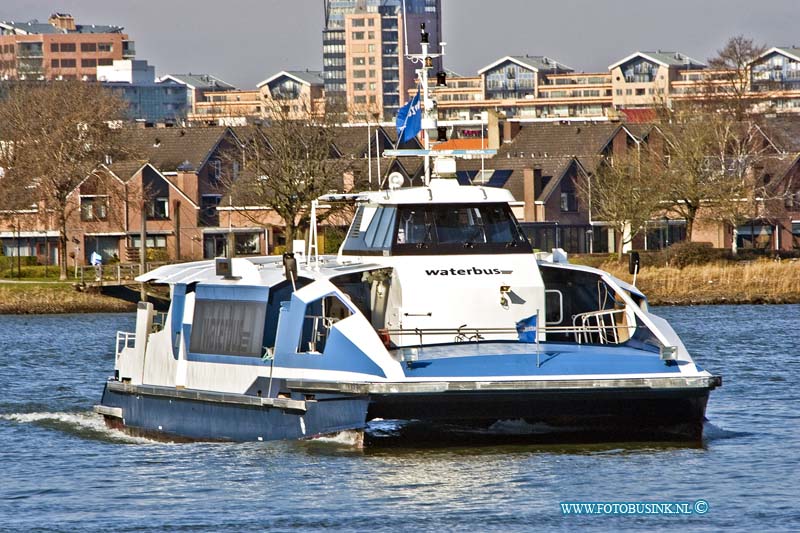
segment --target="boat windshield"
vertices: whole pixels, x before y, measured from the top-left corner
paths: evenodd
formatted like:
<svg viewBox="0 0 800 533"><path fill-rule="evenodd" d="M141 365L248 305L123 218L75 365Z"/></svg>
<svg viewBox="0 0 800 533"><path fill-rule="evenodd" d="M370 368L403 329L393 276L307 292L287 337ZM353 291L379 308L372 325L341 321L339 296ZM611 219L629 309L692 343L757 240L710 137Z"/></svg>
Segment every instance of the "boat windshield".
<svg viewBox="0 0 800 533"><path fill-rule="evenodd" d="M508 205L503 203L490 204L481 203L477 204L439 204L405 205L397 207L395 236L392 246L392 253L396 255L502 253L531 253L531 248Z"/></svg>

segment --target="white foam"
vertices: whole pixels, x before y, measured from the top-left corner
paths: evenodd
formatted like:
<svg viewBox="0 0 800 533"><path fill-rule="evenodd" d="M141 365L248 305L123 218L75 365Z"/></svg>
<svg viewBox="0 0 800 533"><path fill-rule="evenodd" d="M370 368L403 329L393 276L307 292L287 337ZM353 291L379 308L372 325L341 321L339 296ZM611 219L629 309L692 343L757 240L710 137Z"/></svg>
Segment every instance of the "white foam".
<svg viewBox="0 0 800 533"><path fill-rule="evenodd" d="M41 412L1 414L0 419L26 424L64 426L67 431L81 435L88 438L94 438L107 439L119 442L139 444L150 444L158 442L146 438L130 436L118 430L107 427L102 416L91 411L84 412Z"/></svg>
<svg viewBox="0 0 800 533"><path fill-rule="evenodd" d="M346 430L334 434L324 435L316 437L312 439L315 442L319 442L343 446L358 448L362 448L364 443L364 436L363 431L355 430Z"/></svg>

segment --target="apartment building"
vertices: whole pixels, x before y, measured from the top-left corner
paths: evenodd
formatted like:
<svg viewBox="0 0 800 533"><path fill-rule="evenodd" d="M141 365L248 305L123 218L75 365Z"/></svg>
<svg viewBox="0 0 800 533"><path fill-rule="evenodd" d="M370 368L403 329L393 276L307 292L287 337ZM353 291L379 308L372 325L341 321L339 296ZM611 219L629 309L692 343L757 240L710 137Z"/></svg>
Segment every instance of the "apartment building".
<svg viewBox="0 0 800 533"><path fill-rule="evenodd" d="M129 104L127 112L129 119L147 124L157 123L174 124L181 122L187 117L187 87L171 79L156 82L155 69L145 60L114 60L111 66L97 66L97 80L117 94Z"/></svg>
<svg viewBox="0 0 800 533"><path fill-rule="evenodd" d="M325 104L322 75L320 71L305 70L301 71L282 71L273 75L259 83L256 90L233 90L209 92L204 95L204 99L195 103L194 109L187 118L193 122L231 126L248 124L277 116L281 118L295 120L307 118L311 115L322 115L325 111Z"/></svg>
<svg viewBox="0 0 800 533"><path fill-rule="evenodd" d="M263 117L268 118L274 115L293 120L306 118L311 115L319 116L325 113L324 82L321 71L306 70L302 71L293 70L291 71L282 71L264 80L257 85L263 102Z"/></svg>
<svg viewBox="0 0 800 533"><path fill-rule="evenodd" d="M196 112L195 103L207 101L206 95L211 93L238 90L234 86L216 77L209 74L189 74L168 74L158 79L159 82L164 82L170 80L183 85L187 87L186 102L188 112L192 113Z"/></svg>
<svg viewBox="0 0 800 533"><path fill-rule="evenodd" d="M57 13L50 16L46 24L35 20L27 22L0 21L0 79L36 80L74 79L97 80L97 66L111 66L114 60L129 59L135 57L135 46L120 26L90 25L76 24L75 18L68 14Z"/></svg>
<svg viewBox="0 0 800 533"><path fill-rule="evenodd" d="M354 121L361 121L379 119L392 120L404 101L407 90L413 86L415 77L414 66L405 59L405 50L418 54L421 40L420 25L424 23L432 52L438 51L438 44L441 40L441 0L324 0L325 26L323 30L323 73L325 94L328 104L345 105ZM441 57L432 62L433 71L442 71ZM403 4L406 10L403 18Z"/></svg>

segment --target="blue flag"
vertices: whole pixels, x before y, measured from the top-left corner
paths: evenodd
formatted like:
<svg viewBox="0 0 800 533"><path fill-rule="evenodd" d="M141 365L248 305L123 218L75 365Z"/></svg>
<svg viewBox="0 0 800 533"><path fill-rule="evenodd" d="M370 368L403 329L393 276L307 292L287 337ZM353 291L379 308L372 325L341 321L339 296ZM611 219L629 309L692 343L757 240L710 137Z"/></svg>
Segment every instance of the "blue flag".
<svg viewBox="0 0 800 533"><path fill-rule="evenodd" d="M421 130L421 119L422 117L420 105L420 90L418 86L417 95L409 102L399 109L396 120L396 125L398 137L398 144L404 143L416 137Z"/></svg>
<svg viewBox="0 0 800 533"><path fill-rule="evenodd" d="M523 343L536 343L537 323L537 315L535 314L516 322L516 328L518 333L519 341Z"/></svg>

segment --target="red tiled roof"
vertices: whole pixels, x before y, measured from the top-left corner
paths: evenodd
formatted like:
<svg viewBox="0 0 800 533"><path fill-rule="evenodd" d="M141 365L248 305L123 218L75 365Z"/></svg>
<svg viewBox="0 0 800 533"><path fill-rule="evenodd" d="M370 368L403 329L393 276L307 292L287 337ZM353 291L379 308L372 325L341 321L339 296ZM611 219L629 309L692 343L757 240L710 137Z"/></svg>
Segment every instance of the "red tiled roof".
<svg viewBox="0 0 800 533"><path fill-rule="evenodd" d="M630 109L621 109L621 111L625 116L627 122L639 124L654 122L656 118L656 113L654 109L650 108L632 108Z"/></svg>
<svg viewBox="0 0 800 533"><path fill-rule="evenodd" d="M471 150L484 149L488 147L488 139L472 138L460 138L458 139L451 139L433 146L433 150Z"/></svg>

